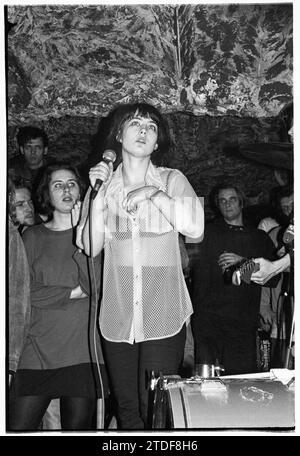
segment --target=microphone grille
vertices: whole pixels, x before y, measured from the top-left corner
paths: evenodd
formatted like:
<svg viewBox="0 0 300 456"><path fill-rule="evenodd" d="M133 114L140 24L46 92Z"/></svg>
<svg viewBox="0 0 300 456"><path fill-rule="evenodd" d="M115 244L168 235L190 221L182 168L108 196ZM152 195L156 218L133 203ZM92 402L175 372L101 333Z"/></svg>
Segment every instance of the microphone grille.
<svg viewBox="0 0 300 456"><path fill-rule="evenodd" d="M294 240L294 225L292 225L290 224L286 230L283 235L283 242L286 244L288 244Z"/></svg>
<svg viewBox="0 0 300 456"><path fill-rule="evenodd" d="M116 159L116 155L115 151L111 149L108 149L104 151L103 155L103 159L110 161L113 163L114 163Z"/></svg>

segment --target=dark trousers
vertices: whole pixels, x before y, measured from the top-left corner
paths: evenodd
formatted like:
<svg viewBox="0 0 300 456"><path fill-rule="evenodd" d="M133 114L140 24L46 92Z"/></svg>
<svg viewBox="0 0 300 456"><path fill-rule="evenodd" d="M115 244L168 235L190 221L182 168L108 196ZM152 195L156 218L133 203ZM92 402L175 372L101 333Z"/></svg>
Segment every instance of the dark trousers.
<svg viewBox="0 0 300 456"><path fill-rule="evenodd" d="M217 360L225 369L225 375L235 375L245 373L253 373L257 371L256 362L256 328L244 328L238 320L229 319L213 314L202 314L197 323L197 327L193 326L196 348L196 363L207 364L215 364Z"/></svg>
<svg viewBox="0 0 300 456"><path fill-rule="evenodd" d="M118 424L121 429L143 429L148 427L148 403L149 383L151 371L161 372L165 375L177 374L183 358L186 330L184 325L182 329L177 335L164 339L154 340L131 344L127 343L119 343L103 340L103 344L107 367L113 393L116 401Z"/></svg>

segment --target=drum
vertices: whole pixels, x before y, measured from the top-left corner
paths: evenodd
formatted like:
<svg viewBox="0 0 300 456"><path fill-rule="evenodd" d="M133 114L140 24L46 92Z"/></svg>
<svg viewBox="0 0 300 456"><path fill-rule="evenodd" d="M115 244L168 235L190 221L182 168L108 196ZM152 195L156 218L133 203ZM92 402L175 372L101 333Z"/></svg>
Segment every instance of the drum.
<svg viewBox="0 0 300 456"><path fill-rule="evenodd" d="M157 429L216 429L229 429L247 428L258 429L271 427L294 429L294 393L284 386L281 382L268 379L253 379L233 378L229 379L215 378L206 379L202 378L196 378L186 379L165 377L158 382L155 388L153 398L153 405L152 428Z"/></svg>

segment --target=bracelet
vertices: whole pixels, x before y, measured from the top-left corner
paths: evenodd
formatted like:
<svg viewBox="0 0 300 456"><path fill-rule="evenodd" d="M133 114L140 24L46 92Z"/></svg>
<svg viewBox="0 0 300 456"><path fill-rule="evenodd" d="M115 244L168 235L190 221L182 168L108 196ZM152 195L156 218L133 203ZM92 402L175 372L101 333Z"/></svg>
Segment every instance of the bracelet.
<svg viewBox="0 0 300 456"><path fill-rule="evenodd" d="M159 189L158 189L154 190L154 192L150 195L149 199L152 200L152 198L153 198L160 192L162 191Z"/></svg>

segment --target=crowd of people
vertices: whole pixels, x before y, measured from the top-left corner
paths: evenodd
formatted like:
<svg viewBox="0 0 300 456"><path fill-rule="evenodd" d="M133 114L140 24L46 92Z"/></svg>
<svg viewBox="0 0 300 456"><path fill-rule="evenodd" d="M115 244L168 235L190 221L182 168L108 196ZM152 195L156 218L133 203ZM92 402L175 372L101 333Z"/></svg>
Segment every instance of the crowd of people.
<svg viewBox="0 0 300 456"><path fill-rule="evenodd" d="M113 117L107 142L118 154L115 170L112 160L103 160L90 168L88 183L70 162L48 159L48 137L42 129L29 126L20 128L17 136L19 155L8 164L9 292L8 308L9 322L8 431L30 431L42 429L91 430L98 428L99 403L105 413L100 428L109 427L111 417L115 416L118 429L150 429L149 386L152 373L175 374L185 371L192 375L196 364L220 364L227 375L257 372L256 335L261 324L266 326L272 341L272 362L279 367L284 362L282 344L278 354L278 340L286 339L290 328L291 307L286 311L286 292L292 295L293 246L282 239L293 218L293 187L285 186L276 190L274 218L262 221L258 227L249 226L243 216L245 195L235 182L225 181L212 189L216 219L205 226L204 207L188 180L179 170L158 166L155 159L168 153L171 143L167 122L157 109L145 102L123 105ZM233 282L232 273L252 257L260 265L249 281ZM197 240L197 255L190 265L185 238ZM47 415L55 408L55 422L47 425Z"/></svg>

